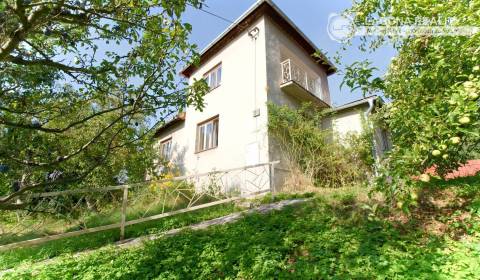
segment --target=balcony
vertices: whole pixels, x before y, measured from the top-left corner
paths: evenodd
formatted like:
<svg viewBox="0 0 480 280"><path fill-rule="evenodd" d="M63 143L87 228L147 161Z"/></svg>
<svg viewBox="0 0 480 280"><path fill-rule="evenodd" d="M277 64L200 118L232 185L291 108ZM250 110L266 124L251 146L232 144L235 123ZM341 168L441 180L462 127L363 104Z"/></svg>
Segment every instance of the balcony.
<svg viewBox="0 0 480 280"><path fill-rule="evenodd" d="M286 93L303 102L311 102L322 107L330 107L324 101L320 78L316 78L311 75L306 71L289 59L287 59L281 63L282 73L282 82L280 86L282 90Z"/></svg>

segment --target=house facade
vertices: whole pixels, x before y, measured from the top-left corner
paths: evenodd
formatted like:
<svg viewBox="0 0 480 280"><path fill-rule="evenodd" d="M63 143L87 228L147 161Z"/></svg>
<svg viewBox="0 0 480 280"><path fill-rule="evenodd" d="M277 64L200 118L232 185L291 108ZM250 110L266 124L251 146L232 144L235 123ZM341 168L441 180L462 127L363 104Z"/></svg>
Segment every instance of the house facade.
<svg viewBox="0 0 480 280"><path fill-rule="evenodd" d="M367 129L371 130L373 134L372 140L374 149L372 153L377 160L378 160L388 151L392 148L391 137L389 131L383 128L376 126L368 122L368 121L374 113L385 104L382 98L374 95L350 102L346 104L329 109L330 114L327 115L323 120L323 127L327 129L331 129L335 132L335 136L338 137L340 142L347 138L352 134L361 134Z"/></svg>
<svg viewBox="0 0 480 280"><path fill-rule="evenodd" d="M268 119L267 104L271 103L296 107L307 101L323 108L332 108L327 77L337 70L324 56L313 56L320 53L317 48L271 0L261 0L255 4L226 30L202 51L199 65L189 65L180 73L192 82L204 78L210 86L210 92L204 97L205 107L201 112L190 107L157 131L156 136L158 140L157 147L162 157L168 158L180 171L183 175L195 174L281 160L281 154L270 137L267 130ZM282 185L284 167L280 163L275 178L275 185Z"/></svg>

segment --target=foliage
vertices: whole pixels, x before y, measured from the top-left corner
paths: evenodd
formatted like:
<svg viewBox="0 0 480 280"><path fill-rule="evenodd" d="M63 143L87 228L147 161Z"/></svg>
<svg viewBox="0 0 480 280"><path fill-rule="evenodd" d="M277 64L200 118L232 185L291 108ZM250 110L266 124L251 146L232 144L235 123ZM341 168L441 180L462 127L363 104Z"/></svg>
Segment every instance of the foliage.
<svg viewBox="0 0 480 280"><path fill-rule="evenodd" d="M372 168L375 164L374 145L375 140L373 123L369 119L368 121L362 113L361 115L362 129L362 133L348 133L340 140L344 143L345 153L349 155L356 164L361 167L362 170L368 170L370 173Z"/></svg>
<svg viewBox="0 0 480 280"><path fill-rule="evenodd" d="M260 214L249 215L237 223L213 227L203 231L186 231L178 235L147 243L144 247L125 250L109 248L80 257L65 256L60 260L52 263L32 266L5 274L7 279L59 279L63 278L80 279L284 279L478 279L480 275L479 257L480 239L477 231L460 240L430 235L417 226L401 228L386 220L378 219L366 219L367 213L361 209L352 194L339 191L331 200L317 198L307 203L264 215Z"/></svg>
<svg viewBox="0 0 480 280"><path fill-rule="evenodd" d="M438 173L442 176L478 154L480 134L480 109L479 105L480 81L480 33L472 36L417 36L361 37L361 49L373 51L383 44L394 46L399 53L392 60L385 76L375 78L374 71L369 62L357 62L346 70L345 83L351 87L361 89L365 92L380 92L393 102L383 108L379 115L391 131L394 146L385 162L378 181L378 188L390 197L409 204L409 194L416 185L414 178L431 166L435 166ZM478 26L480 22L478 12L480 1L430 1L402 0L398 1L358 0L348 12L352 15L356 26L371 26L388 24L392 27L417 24L424 19L433 21L432 25L449 26ZM427 174L420 177L424 182L430 179Z"/></svg>
<svg viewBox="0 0 480 280"><path fill-rule="evenodd" d="M196 46L187 42L192 27L180 19L187 4L198 8L202 0L160 1L129 0L109 1L39 1L8 1L2 1L0 8L0 163L0 196L0 209L24 208L28 206L21 203L14 203L22 192L82 187L109 185L118 180L114 177L124 170L127 179L131 181L142 179L147 169L152 165L150 139L153 131L175 112L188 105L201 109L203 96L207 88L203 80L188 86L187 81L176 79L176 70L183 64L197 61Z"/></svg>
<svg viewBox="0 0 480 280"><path fill-rule="evenodd" d="M28 266L32 263L66 254L71 254L81 252L86 250L99 248L113 243L119 241L119 229L88 234L76 237L62 239L48 242L44 244L30 247L12 250L0 253L0 270L17 267L23 264ZM125 236L127 238L141 237L147 234L159 234L165 231L190 225L203 221L216 218L230 214L238 210L233 203L215 206L193 212L181 214L155 221L133 225L126 227ZM98 219L92 220L89 226L93 227L105 224L105 220L100 217ZM120 216L119 213L111 213L118 222ZM139 213L131 213L131 215L135 215ZM109 215L103 218L110 218Z"/></svg>
<svg viewBox="0 0 480 280"><path fill-rule="evenodd" d="M0 214L0 245L39 238L47 236L102 226L116 224L121 220L123 197L123 189L118 190L86 193L82 194L71 194L40 198L32 198L31 204L36 206L32 211L17 211L13 212L5 211ZM184 181L169 181L154 181L146 183L131 185L128 191L126 214L126 220L129 221L199 205L226 198L223 194L211 193L206 185L203 193L196 192L194 183Z"/></svg>
<svg viewBox="0 0 480 280"><path fill-rule="evenodd" d="M309 104L305 104L297 110L284 106L269 104L269 120L268 127L283 155L290 163L297 164L306 176L314 181L315 185L326 187L338 187L364 181L371 170L368 161L362 161L368 159L368 155L372 150L367 153L364 140L370 141L368 137L351 135L348 139L339 140L329 129L322 129L322 124L326 114L313 107Z"/></svg>

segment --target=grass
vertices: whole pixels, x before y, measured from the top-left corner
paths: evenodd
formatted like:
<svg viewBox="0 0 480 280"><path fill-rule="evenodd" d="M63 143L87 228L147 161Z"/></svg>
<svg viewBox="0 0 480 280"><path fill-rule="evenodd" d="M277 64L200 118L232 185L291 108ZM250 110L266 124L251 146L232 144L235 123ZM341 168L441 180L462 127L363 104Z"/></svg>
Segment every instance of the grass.
<svg viewBox="0 0 480 280"><path fill-rule="evenodd" d="M115 229L106 231L52 241L36 246L12 250L0 253L0 270L14 267L24 263L29 263L43 260L64 254L77 252L89 249L95 249L110 244L119 240L119 229ZM238 210L234 203L220 205L188 213L181 214L159 220L139 224L126 227L125 234L126 238L138 237L148 234L152 234L165 231L171 229L185 226L206 220L227 215Z"/></svg>
<svg viewBox="0 0 480 280"><path fill-rule="evenodd" d="M56 214L52 214L21 212L20 216L22 221L22 226L18 228L24 230L19 233L10 228L16 228L18 224L16 213L11 212L1 213L0 217L3 224L1 225L0 244L1 245L68 232L78 231L87 228L91 228L118 223L121 219L122 200L118 197L122 195L122 191L114 191L114 192L103 194L93 194L88 196L94 206L95 210L84 207L73 207L78 202L83 205L82 197L66 197L72 199L63 210ZM153 190L144 186L143 188L134 188L130 190L126 215L127 222L133 220L162 213L186 208L189 203L187 197L192 197L193 193L188 190L182 190L181 193L177 192L170 192L167 190ZM205 195L194 204L197 205L213 201L217 199ZM56 197L52 201L61 200L65 197Z"/></svg>
<svg viewBox="0 0 480 280"><path fill-rule="evenodd" d="M26 215L22 222L26 231L21 234L15 234L7 229L16 225L15 213L5 213L10 216L3 216L2 227L7 230L0 235L0 245L52 235L105 225L119 223L121 216L121 201L114 199L106 204L101 202L102 195L108 198L114 197L114 193L107 195L103 194L98 197L94 194L89 201L96 201L96 212L81 208L67 218L60 216L45 215L41 213L37 215ZM67 253L73 253L85 250L98 248L115 242L119 240L119 228L105 231L52 241L35 246L0 253L0 270L11 268L20 264L43 260ZM144 188L137 190L133 188L130 192L126 216L128 221L176 210L186 208L189 202L186 198L192 195L186 186L181 194L166 191L149 187L147 192ZM155 221L143 223L126 227L125 237L130 238L164 231L184 226L229 214L239 209L234 203L231 203L193 212L174 216ZM197 201L193 206L210 202L215 199L205 195ZM117 191L115 195L123 194Z"/></svg>
<svg viewBox="0 0 480 280"><path fill-rule="evenodd" d="M466 228L460 236L456 226L451 217L442 216L441 208L434 219L443 220L446 228L441 235L430 232L423 219L418 219L415 215L407 217L403 214L387 209L372 214L373 207L358 201L358 194L350 191L333 192L326 196L317 197L309 202L264 215L256 214L247 216L237 223L214 227L201 231L186 231L178 235L146 243L144 247L127 249L105 248L80 257L63 256L53 263L18 270L5 275L5 279L215 279L412 279L480 279L480 215L476 206L479 200L480 180L478 176L470 181L455 180L440 184L442 189L454 191L456 198L464 197L468 193L468 200L456 206L447 203L444 209L456 212L468 213L468 221L462 220ZM432 182L431 188L439 182Z"/></svg>

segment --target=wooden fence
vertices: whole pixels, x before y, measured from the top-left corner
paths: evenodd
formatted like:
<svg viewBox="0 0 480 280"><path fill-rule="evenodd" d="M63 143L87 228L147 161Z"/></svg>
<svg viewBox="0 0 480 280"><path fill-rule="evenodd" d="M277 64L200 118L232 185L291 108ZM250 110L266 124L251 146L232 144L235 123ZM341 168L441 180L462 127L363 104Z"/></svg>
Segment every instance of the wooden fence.
<svg viewBox="0 0 480 280"><path fill-rule="evenodd" d="M123 192L121 204L121 217L119 222L90 228L46 236L3 245L0 246L0 252L17 248L36 245L55 240L114 229L120 229L120 240L125 239L125 227L138 224L157 220L218 205L229 203L242 199L253 197L270 192L275 193L274 177L275 167L279 162L278 161L224 170L160 180L143 182L135 184L115 186L100 188L83 189L29 194L29 198L40 199L96 193L119 191ZM147 217L143 217L127 221L127 212L129 205L129 190L151 184L160 184L170 182L199 182L202 178L210 178L209 183L212 183L211 177L215 179L214 183L220 187L219 192L214 194L210 193L198 186L195 187L195 193L189 197L182 193L183 189L179 187L170 191L178 192L177 197L181 195L191 200L186 208L165 212ZM248 188L236 195L230 197L222 192L227 189L226 183L228 181L228 174L244 178L243 186ZM207 194L212 197L214 201L197 205L194 204Z"/></svg>

